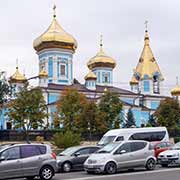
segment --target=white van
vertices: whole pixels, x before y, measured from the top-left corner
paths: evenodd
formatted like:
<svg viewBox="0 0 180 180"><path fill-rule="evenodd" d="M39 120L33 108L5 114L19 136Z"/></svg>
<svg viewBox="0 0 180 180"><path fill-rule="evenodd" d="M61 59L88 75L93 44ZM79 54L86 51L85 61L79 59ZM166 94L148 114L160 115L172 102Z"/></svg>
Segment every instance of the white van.
<svg viewBox="0 0 180 180"><path fill-rule="evenodd" d="M142 128L128 128L116 129L110 130L104 134L104 135L98 143L98 145L103 146L109 143L113 142L131 140L143 140L151 142L156 141L169 141L169 136L166 127L146 127Z"/></svg>

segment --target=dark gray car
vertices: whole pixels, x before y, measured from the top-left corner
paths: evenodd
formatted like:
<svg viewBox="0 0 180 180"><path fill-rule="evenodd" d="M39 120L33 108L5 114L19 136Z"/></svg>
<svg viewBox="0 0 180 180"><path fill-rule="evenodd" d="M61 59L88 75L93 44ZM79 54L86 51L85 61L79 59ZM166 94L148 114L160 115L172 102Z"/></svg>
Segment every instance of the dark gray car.
<svg viewBox="0 0 180 180"><path fill-rule="evenodd" d="M71 147L64 150L64 151L57 155L57 161L59 169L59 171L70 172L72 169L77 170L81 170L83 169L83 165L86 160L91 154L96 152L96 151L100 149L100 147L96 146L74 146L76 147Z"/></svg>
<svg viewBox="0 0 180 180"><path fill-rule="evenodd" d="M0 146L0 179L16 178L25 177L29 180L33 180L35 176L39 176L42 180L51 180L57 170L56 158L54 154L53 154L50 146L49 145L41 144L16 144L14 145L10 145Z"/></svg>

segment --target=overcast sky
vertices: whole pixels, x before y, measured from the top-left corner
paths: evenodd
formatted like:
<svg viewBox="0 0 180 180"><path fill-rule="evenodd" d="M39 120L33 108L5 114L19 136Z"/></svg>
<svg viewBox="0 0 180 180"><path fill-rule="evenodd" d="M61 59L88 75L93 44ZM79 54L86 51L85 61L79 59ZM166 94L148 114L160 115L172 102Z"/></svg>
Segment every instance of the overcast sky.
<svg viewBox="0 0 180 180"><path fill-rule="evenodd" d="M114 71L114 85L123 88L129 88L129 81L140 56L143 47L143 43L145 25L144 24L145 20L149 20L148 27L151 47L155 57L165 78L164 85L165 93L176 84L175 76L180 76L180 9L180 0L27 0L0 0L0 70L7 71L8 76L12 74L15 70L16 62L17 57L19 60L19 67L21 71L26 73L27 78L38 74L38 58L32 45L33 40L47 29L51 22L52 18L52 8L54 1L57 7L57 18L59 22L64 29L75 37L78 43L78 47L73 59L74 67L74 75L80 82L84 83L84 77L87 73L88 69L86 65L88 60L97 53L99 44L99 35L103 34L105 52L116 59L117 65Z"/></svg>

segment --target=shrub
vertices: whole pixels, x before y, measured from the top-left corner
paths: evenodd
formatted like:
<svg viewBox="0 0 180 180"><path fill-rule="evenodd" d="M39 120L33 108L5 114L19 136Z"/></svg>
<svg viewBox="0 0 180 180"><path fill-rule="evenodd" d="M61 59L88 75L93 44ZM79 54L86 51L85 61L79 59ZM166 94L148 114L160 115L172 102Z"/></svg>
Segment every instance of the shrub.
<svg viewBox="0 0 180 180"><path fill-rule="evenodd" d="M59 148L67 148L71 146L79 145L81 140L81 138L80 134L76 134L71 132L72 131L66 131L65 133L61 132L60 133L56 133L53 137L53 144L54 144Z"/></svg>
<svg viewBox="0 0 180 180"><path fill-rule="evenodd" d="M37 135L36 140L38 143L43 143L44 139L44 137L42 136L38 136Z"/></svg>
<svg viewBox="0 0 180 180"><path fill-rule="evenodd" d="M180 142L180 137L174 137L174 141L175 143Z"/></svg>

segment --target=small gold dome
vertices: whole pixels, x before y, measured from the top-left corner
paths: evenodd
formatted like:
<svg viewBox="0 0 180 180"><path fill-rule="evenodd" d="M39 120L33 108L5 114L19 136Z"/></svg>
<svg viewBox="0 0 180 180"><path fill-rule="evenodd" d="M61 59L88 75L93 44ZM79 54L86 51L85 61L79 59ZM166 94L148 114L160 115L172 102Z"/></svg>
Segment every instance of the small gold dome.
<svg viewBox="0 0 180 180"><path fill-rule="evenodd" d="M25 76L19 72L19 70L17 66L16 68L16 72L11 76L9 81L11 82L9 83L25 83L27 80Z"/></svg>
<svg viewBox="0 0 180 180"><path fill-rule="evenodd" d="M179 85L175 85L177 86L171 90L171 95L174 96L180 96L180 86Z"/></svg>
<svg viewBox="0 0 180 180"><path fill-rule="evenodd" d="M138 83L137 78L136 80L135 76L133 76L130 82L130 85L137 85Z"/></svg>
<svg viewBox="0 0 180 180"><path fill-rule="evenodd" d="M39 74L39 78L47 78L48 76L47 70L46 72L44 69L42 69Z"/></svg>
<svg viewBox="0 0 180 180"><path fill-rule="evenodd" d="M56 15L54 11L54 15L53 20L51 24L47 30L41 35L36 39L34 40L33 45L33 46L36 51L40 51L46 48L58 48L69 49L75 51L75 50L77 47L77 42L73 37L73 36L68 33L61 27L56 19ZM55 9L56 7L53 8L55 12Z"/></svg>
<svg viewBox="0 0 180 180"><path fill-rule="evenodd" d="M97 78L97 76L90 70L88 74L85 76L85 80L96 80Z"/></svg>
<svg viewBox="0 0 180 180"><path fill-rule="evenodd" d="M93 69L95 67L109 67L114 68L116 65L116 61L111 57L107 56L103 50L102 45L103 47L102 40L102 36L101 38L100 47L100 51L92 58L91 58L87 64L87 65L89 69Z"/></svg>

